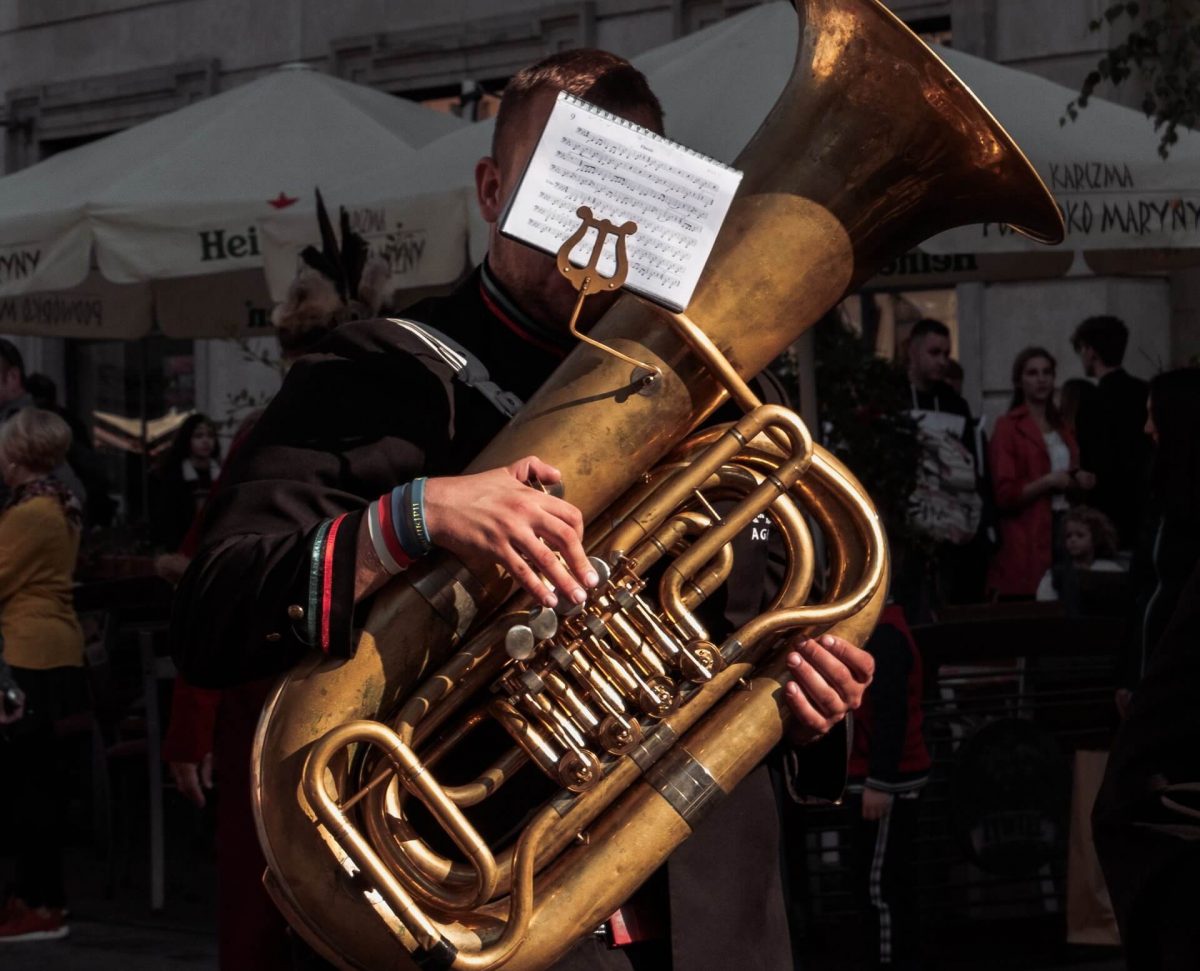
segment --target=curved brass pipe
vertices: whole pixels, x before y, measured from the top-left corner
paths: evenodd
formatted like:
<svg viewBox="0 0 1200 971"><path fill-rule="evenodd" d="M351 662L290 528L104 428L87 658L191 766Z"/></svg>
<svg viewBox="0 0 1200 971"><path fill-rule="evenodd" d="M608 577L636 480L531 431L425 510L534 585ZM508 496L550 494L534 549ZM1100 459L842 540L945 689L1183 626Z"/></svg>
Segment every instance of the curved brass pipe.
<svg viewBox="0 0 1200 971"><path fill-rule="evenodd" d="M790 606L805 601L812 587L816 563L811 530L791 494L781 494L765 511L784 539L787 571L775 599L769 607L772 611L782 605ZM714 501L723 498L721 490L729 490L735 500L741 501L763 481L766 474L775 472L782 456L779 452L743 451L713 475L699 490L706 494L713 493ZM667 545L660 533L656 544L652 538L634 550L629 557L642 574L662 556ZM642 500L641 489L651 490L667 476L683 468L686 463L676 461L663 464L645 477L643 485L633 491L641 497L625 507L631 510ZM703 597L686 591L679 609L694 611L700 601L712 594L715 580L692 577L690 581L700 588ZM693 438L680 449L679 455L692 455L715 440L728 426L717 426ZM663 529L672 528L672 535L681 530L683 522L695 522L699 533L701 519L706 529L709 519L694 511L678 514ZM611 530L589 548L595 551L605 551ZM758 471L745 467L749 464L757 465Z"/></svg>
<svg viewBox="0 0 1200 971"><path fill-rule="evenodd" d="M887 544L878 515L866 494L840 463L830 462L830 457L819 452L814 455L811 473L844 501L851 527L856 532L861 548L866 550L866 567L860 579L844 594L837 595L829 602L790 608L765 614L746 624L734 634L728 643L736 646L732 652L735 656L743 650L750 651L763 639L784 631L831 627L862 611L885 583L887 572ZM849 538L839 534L836 538L844 549Z"/></svg>
<svg viewBox="0 0 1200 971"><path fill-rule="evenodd" d="M488 900L495 886L495 862L486 844L426 775L416 755L385 726L376 722L358 722L345 725L330 733L310 751L304 770L304 794L322 823L343 848L358 869L366 874L390 907L424 948L433 948L441 942L442 934L391 872L383 864L371 845L348 820L342 808L326 789L326 777L332 760L352 744L371 743L384 751L408 784L417 786L444 822L460 847L476 864L476 906Z"/></svg>
<svg viewBox="0 0 1200 971"><path fill-rule="evenodd" d="M707 634L690 613L679 609L683 582L748 526L755 517L766 510L797 481L812 461L813 443L807 429L796 415L776 406L759 406L733 427L743 435L752 427L757 432L770 428L786 436L790 447L788 456L737 508L736 513L709 531L669 566L660 583L659 603L672 621L696 638L705 638ZM760 413L772 407L777 408L768 419ZM685 480L691 476L679 476Z"/></svg>

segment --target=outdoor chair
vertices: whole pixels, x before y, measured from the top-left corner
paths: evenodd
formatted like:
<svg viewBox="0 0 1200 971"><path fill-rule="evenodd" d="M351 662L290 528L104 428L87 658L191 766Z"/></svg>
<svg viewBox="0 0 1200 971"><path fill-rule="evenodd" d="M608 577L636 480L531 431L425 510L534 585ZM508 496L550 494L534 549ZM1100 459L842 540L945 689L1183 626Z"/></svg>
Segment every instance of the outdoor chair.
<svg viewBox="0 0 1200 971"><path fill-rule="evenodd" d="M157 611L130 610L119 607L81 612L85 619L100 616L86 645L85 661L93 724L93 796L97 838L101 841L108 862L108 892L114 895L127 867L133 841L131 814L117 810L132 799L132 781L144 773L148 811L149 901L152 912L162 911L165 903L165 850L163 796L164 782L161 749L163 726L159 700L159 685L174 678L174 667L169 658L156 655L155 640L165 629L165 622Z"/></svg>

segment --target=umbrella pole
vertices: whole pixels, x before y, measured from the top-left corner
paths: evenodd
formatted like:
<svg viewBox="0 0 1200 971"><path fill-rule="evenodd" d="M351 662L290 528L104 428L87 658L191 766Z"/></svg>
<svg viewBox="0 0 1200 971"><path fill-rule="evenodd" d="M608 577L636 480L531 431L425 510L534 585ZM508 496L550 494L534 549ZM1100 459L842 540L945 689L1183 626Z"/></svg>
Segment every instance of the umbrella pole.
<svg viewBox="0 0 1200 971"><path fill-rule="evenodd" d="M140 351L140 370L139 393L141 466L141 510L144 521L149 521L149 461L147 412L148 404L148 390L147 386L149 361L147 339L144 335L139 341Z"/></svg>

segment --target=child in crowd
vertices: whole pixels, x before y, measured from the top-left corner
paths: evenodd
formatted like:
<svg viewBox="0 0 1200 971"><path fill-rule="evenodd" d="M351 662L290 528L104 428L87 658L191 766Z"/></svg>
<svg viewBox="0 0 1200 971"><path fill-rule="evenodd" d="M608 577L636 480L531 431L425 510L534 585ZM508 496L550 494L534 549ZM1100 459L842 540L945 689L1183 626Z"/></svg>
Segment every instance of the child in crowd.
<svg viewBox="0 0 1200 971"><path fill-rule="evenodd" d="M875 675L861 708L856 712L845 802L854 820L852 851L855 893L866 922L865 945L870 949L869 966L904 971L919 966L919 931L912 869L919 793L929 777L931 759L922 732L923 673L920 655L900 605L888 604L865 647L875 660Z"/></svg>
<svg viewBox="0 0 1200 971"><path fill-rule="evenodd" d="M1052 601L1060 598L1063 571L1067 569L1101 572L1118 572L1124 569L1116 560L1117 536L1115 528L1107 516L1098 510L1087 506L1077 506L1065 513L1062 520L1063 546L1067 559L1066 563L1046 571L1039 584L1037 595L1038 601Z"/></svg>

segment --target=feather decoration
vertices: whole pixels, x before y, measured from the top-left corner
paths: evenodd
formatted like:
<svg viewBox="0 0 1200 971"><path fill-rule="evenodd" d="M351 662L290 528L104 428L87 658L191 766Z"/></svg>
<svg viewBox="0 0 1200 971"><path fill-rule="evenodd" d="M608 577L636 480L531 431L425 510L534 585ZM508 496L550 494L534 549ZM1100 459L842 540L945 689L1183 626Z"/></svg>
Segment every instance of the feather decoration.
<svg viewBox="0 0 1200 971"><path fill-rule="evenodd" d="M347 286L347 300L355 300L359 298L359 285L361 281L363 270L369 255L369 246L364 238L352 230L348 212L344 207L340 207L340 220L342 244L341 263Z"/></svg>
<svg viewBox="0 0 1200 971"><path fill-rule="evenodd" d="M341 246L339 243L319 189L316 192L317 215L321 238L321 250L310 245L300 253L303 262L331 281L342 301L347 302L358 299L358 289L363 270L369 255L369 247L364 238L351 228L349 216L344 207L340 207Z"/></svg>

